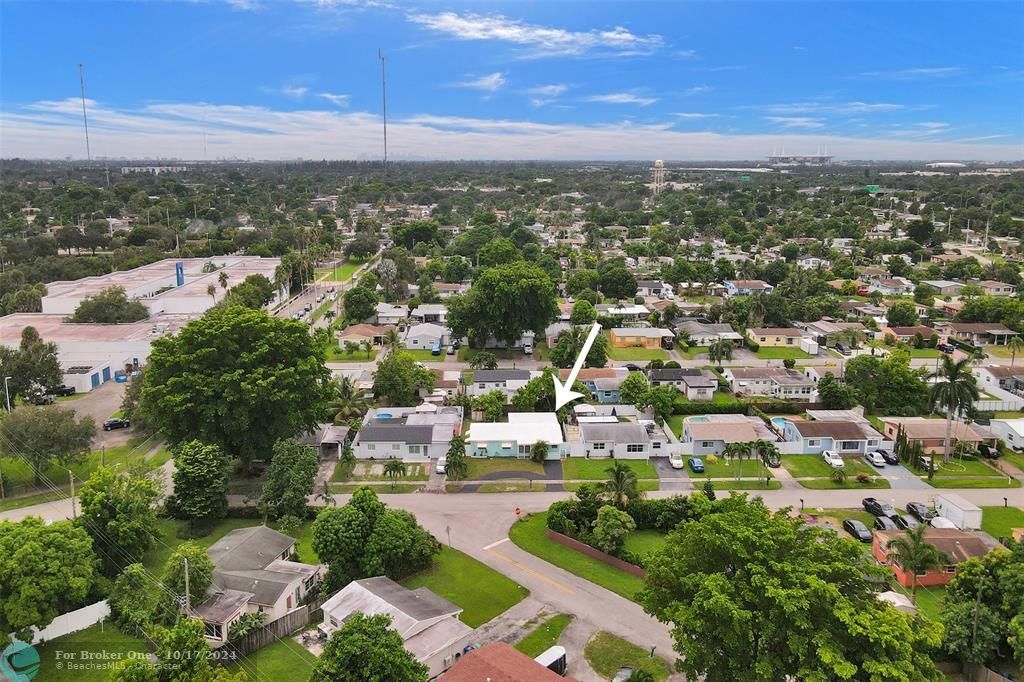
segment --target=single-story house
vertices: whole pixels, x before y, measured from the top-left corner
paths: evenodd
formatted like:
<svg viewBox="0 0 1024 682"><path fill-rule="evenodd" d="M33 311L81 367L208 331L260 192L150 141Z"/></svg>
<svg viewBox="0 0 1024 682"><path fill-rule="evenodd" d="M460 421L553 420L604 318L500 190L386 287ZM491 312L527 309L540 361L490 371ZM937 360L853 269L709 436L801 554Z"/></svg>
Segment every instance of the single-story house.
<svg viewBox="0 0 1024 682"><path fill-rule="evenodd" d="M397 458L409 461L422 461L440 457L447 452L449 442L453 436L462 433L463 409L459 406L439 406L425 403L417 407L371 408L364 417L362 426L352 445L355 456L362 459L382 459Z"/></svg>
<svg viewBox="0 0 1024 682"><path fill-rule="evenodd" d="M816 256L804 256L797 259L796 263L799 268L804 269L815 269L821 267L829 267L831 263L828 259L824 259Z"/></svg>
<svg viewBox="0 0 1024 682"><path fill-rule="evenodd" d="M581 441L589 457L610 457L620 459L648 459L652 454L652 441L645 426L634 422L621 422L617 421L603 422L584 421L581 417L579 428Z"/></svg>
<svg viewBox="0 0 1024 682"><path fill-rule="evenodd" d="M1024 418L1017 418L1013 419L992 419L990 423L989 428L993 434L1002 439L1008 447L1017 451L1024 450Z"/></svg>
<svg viewBox="0 0 1024 682"><path fill-rule="evenodd" d="M703 346L708 346L719 340L728 340L739 346L743 344L744 337L738 333L728 323L706 323L690 319L685 319L673 325L679 335L688 339L692 345Z"/></svg>
<svg viewBox="0 0 1024 682"><path fill-rule="evenodd" d="M774 290L774 286L762 280L730 280L724 282L725 295L730 297L735 296L744 296L758 293L769 294Z"/></svg>
<svg viewBox="0 0 1024 682"><path fill-rule="evenodd" d="M347 442L348 426L325 423L320 423L313 431L300 433L295 437L300 444L317 451L319 458L334 457L340 457L345 444Z"/></svg>
<svg viewBox="0 0 1024 682"><path fill-rule="evenodd" d="M337 337L342 344L346 341L350 341L358 343L368 339L375 346L382 346L384 335L387 333L388 327L378 325L363 323L352 325L337 333Z"/></svg>
<svg viewBox="0 0 1024 682"><path fill-rule="evenodd" d="M681 442L692 443L692 450L694 455L721 454L727 444L763 440L770 442L778 442L778 437L760 418L736 414L712 414L688 417L684 421Z"/></svg>
<svg viewBox="0 0 1024 682"><path fill-rule="evenodd" d="M409 319L420 322L445 324L446 320L447 310L446 306L442 304L422 304L409 313Z"/></svg>
<svg viewBox="0 0 1024 682"><path fill-rule="evenodd" d="M673 386L682 393L691 401L708 401L712 399L718 386L718 379L711 371L694 368L669 369L653 369L649 371L649 381L654 386Z"/></svg>
<svg viewBox="0 0 1024 682"><path fill-rule="evenodd" d="M470 287L470 283L463 282L459 283L434 282L433 285L438 294L439 298L444 299L456 295L464 294Z"/></svg>
<svg viewBox="0 0 1024 682"><path fill-rule="evenodd" d="M402 343L405 348L412 350L430 350L436 346L444 346L449 339L450 331L447 327L435 323L426 322L410 325L402 335Z"/></svg>
<svg viewBox="0 0 1024 682"><path fill-rule="evenodd" d="M231 625L243 615L256 612L263 613L267 622L275 621L299 606L307 596L317 591L324 567L288 560L295 552L295 539L262 525L233 530L209 547L207 551L214 567L211 584L207 591L207 600L194 609L196 617L204 622L206 638L215 643L227 642Z"/></svg>
<svg viewBox="0 0 1024 682"><path fill-rule="evenodd" d="M803 369L804 376L811 380L816 384L827 375L831 376L838 380L842 381L843 377L843 367L840 365L826 365L824 366L808 366Z"/></svg>
<svg viewBox="0 0 1024 682"><path fill-rule="evenodd" d="M928 527L924 533L924 540L938 549L945 559L943 566L915 576L909 571L900 566L897 559L889 556L889 546L894 540L906 537L906 531L900 530L885 531L877 530L873 532L872 553L874 557L880 564L889 566L895 578L903 586L909 589L914 582L920 587L945 586L955 577L959 564L969 559L982 557L999 545L986 542L982 535L957 529L937 528Z"/></svg>
<svg viewBox="0 0 1024 682"><path fill-rule="evenodd" d="M752 341L762 346L769 347L798 347L803 334L799 329L783 327L781 328L749 328L747 331L747 338Z"/></svg>
<svg viewBox="0 0 1024 682"><path fill-rule="evenodd" d="M915 286L913 282L902 277L895 277L893 278L880 278L873 281L869 284L868 289L871 292L878 292L886 296L907 295L913 293Z"/></svg>
<svg viewBox="0 0 1024 682"><path fill-rule="evenodd" d="M628 370L621 368L605 367L607 368L582 368L577 375L577 380L586 386L591 393L594 399L603 404L618 404L621 400L619 388L622 382L628 374ZM570 369L559 369L559 376L561 381L566 381L570 372Z"/></svg>
<svg viewBox="0 0 1024 682"><path fill-rule="evenodd" d="M876 338L883 340L890 335L896 338L897 342L906 343L912 343L917 335L919 334L924 341L928 341L936 331L932 328L921 325L916 326L898 327L885 327L877 334Z"/></svg>
<svg viewBox="0 0 1024 682"><path fill-rule="evenodd" d="M467 393L472 396L480 396L495 390L499 390L509 397L528 383L535 374L529 370L515 369L497 369L495 370L474 370L473 375L473 382L468 385Z"/></svg>
<svg viewBox="0 0 1024 682"><path fill-rule="evenodd" d="M963 283L949 280L922 280L921 283L933 289L937 296L957 296L965 285Z"/></svg>
<svg viewBox="0 0 1024 682"><path fill-rule="evenodd" d="M612 346L618 348L639 347L651 349L666 348L671 348L674 340L674 335L670 330L656 327L631 327L627 328L612 328L609 332L609 339Z"/></svg>
<svg viewBox="0 0 1024 682"><path fill-rule="evenodd" d="M865 420L804 420L786 419L783 431L783 441L800 444L801 452L809 454L819 454L826 450L835 451L842 455L861 455L879 448L883 437Z"/></svg>
<svg viewBox="0 0 1024 682"><path fill-rule="evenodd" d="M731 392L749 395L758 395L792 399L810 399L814 391L814 381L797 370L773 367L743 368L730 368L723 369L723 376L729 381Z"/></svg>
<svg viewBox="0 0 1024 682"><path fill-rule="evenodd" d="M395 305L383 302L377 304L376 309L375 316L377 324L388 325L386 324L394 325L409 317L409 312L408 306L402 305Z"/></svg>
<svg viewBox="0 0 1024 682"><path fill-rule="evenodd" d="M540 413L524 413L515 412L508 414L508 422L475 422L471 424L466 439L466 454L472 456L513 457L530 458L532 446L540 440L548 444L548 459L559 459L567 453L567 446L556 414L552 412Z"/></svg>
<svg viewBox="0 0 1024 682"><path fill-rule="evenodd" d="M863 337L867 330L861 322L851 322L837 321L830 318L823 318L817 321L801 324L804 330L815 337L820 345L827 345L839 342L846 342L849 336Z"/></svg>
<svg viewBox="0 0 1024 682"><path fill-rule="evenodd" d="M602 303L595 306L598 317L606 316L619 318L625 323L642 323L646 324L650 315L649 309L645 306L631 303L618 303L606 304Z"/></svg>
<svg viewBox="0 0 1024 682"><path fill-rule="evenodd" d="M1000 282L992 280L982 280L977 283L983 290L986 295L997 296L1012 296L1016 294L1016 286L1012 284Z"/></svg>
<svg viewBox="0 0 1024 682"><path fill-rule="evenodd" d="M1019 395L1024 389L1024 362L1020 368L1014 366L990 365L974 368L972 372L976 378L981 389L996 387ZM1024 352L1021 357L1024 358Z"/></svg>
<svg viewBox="0 0 1024 682"><path fill-rule="evenodd" d="M968 323L962 322L941 322L936 325L936 329L941 334L961 340L977 346L986 344L999 345L1006 345L1011 338L1019 334L1000 323L972 322Z"/></svg>
<svg viewBox="0 0 1024 682"><path fill-rule="evenodd" d="M493 682L577 682L571 677L563 677L506 643L498 641L470 651L457 660L445 673L443 682L483 682L489 680Z"/></svg>
<svg viewBox="0 0 1024 682"><path fill-rule="evenodd" d="M317 628L327 636L344 625L347 620L357 613L368 615L387 615L391 618L390 628L401 636L404 648L419 662L427 666L431 680L444 672L469 649L474 630L459 619L463 609L446 600L424 587L410 590L384 576L354 580L327 600L322 607L324 622Z"/></svg>
<svg viewBox="0 0 1024 682"><path fill-rule="evenodd" d="M920 442L925 453L942 453L944 449L944 440L946 436L946 419L931 419L920 417L881 417L885 439L894 442L901 426L910 445ZM960 442L967 442L975 448L982 443L995 446L997 439L992 432L976 424L968 424L958 420L953 420L950 438L950 451Z"/></svg>
<svg viewBox="0 0 1024 682"><path fill-rule="evenodd" d="M660 297L668 295L672 293L672 286L664 282L653 280L637 280L637 295L644 297L652 296L656 297Z"/></svg>

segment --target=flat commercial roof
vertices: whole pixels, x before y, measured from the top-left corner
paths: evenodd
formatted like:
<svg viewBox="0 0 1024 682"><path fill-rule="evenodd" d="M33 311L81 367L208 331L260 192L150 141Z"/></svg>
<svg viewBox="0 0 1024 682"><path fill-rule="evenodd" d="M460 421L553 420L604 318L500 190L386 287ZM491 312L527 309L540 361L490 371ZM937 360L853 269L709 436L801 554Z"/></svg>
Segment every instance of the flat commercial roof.
<svg viewBox="0 0 1024 682"><path fill-rule="evenodd" d="M190 321L193 316L161 314L139 322L116 324L95 324L91 323L75 324L64 322L65 316L60 314L28 313L16 313L3 317L0 326L0 344L10 346L19 345L22 331L27 326L35 327L44 341L63 342L103 342L142 341L158 337L166 333L174 333Z"/></svg>

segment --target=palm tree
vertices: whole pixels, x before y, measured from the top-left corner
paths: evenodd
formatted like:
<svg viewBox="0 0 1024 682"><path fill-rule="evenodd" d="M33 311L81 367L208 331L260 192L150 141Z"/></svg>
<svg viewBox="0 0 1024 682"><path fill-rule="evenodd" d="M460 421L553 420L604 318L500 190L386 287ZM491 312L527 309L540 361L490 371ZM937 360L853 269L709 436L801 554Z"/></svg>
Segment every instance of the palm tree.
<svg viewBox="0 0 1024 682"><path fill-rule="evenodd" d="M391 351L397 350L400 346L401 340L397 331L395 328L390 328L383 334L383 345Z"/></svg>
<svg viewBox="0 0 1024 682"><path fill-rule="evenodd" d="M748 258L741 261L737 269L737 275L742 279L752 279L756 277L757 273L757 267L753 260Z"/></svg>
<svg viewBox="0 0 1024 682"><path fill-rule="evenodd" d="M351 378L347 376L342 376L334 381L334 397L328 404L328 409L333 416L333 423L338 424L346 424L354 419L358 419L366 412L367 406L365 400L359 395Z"/></svg>
<svg viewBox="0 0 1024 682"><path fill-rule="evenodd" d="M608 478L604 484L605 490L609 495L614 506L623 509L630 500L640 498L640 493L636 474L631 468L621 462L616 462L611 466L605 469Z"/></svg>
<svg viewBox="0 0 1024 682"><path fill-rule="evenodd" d="M742 452L742 448L741 443L735 442L737 443L727 443L722 452L722 456L725 458L727 467L730 460L735 461L739 458Z"/></svg>
<svg viewBox="0 0 1024 682"><path fill-rule="evenodd" d="M222 271L219 273L218 280L221 288L226 291L228 287L228 277L226 272Z"/></svg>
<svg viewBox="0 0 1024 682"><path fill-rule="evenodd" d="M365 351L368 359L370 358L373 347L372 341L369 339L363 339L359 344L361 348Z"/></svg>
<svg viewBox="0 0 1024 682"><path fill-rule="evenodd" d="M207 293L216 303L216 289L215 285L211 284L207 288Z"/></svg>
<svg viewBox="0 0 1024 682"><path fill-rule="evenodd" d="M336 317L336 313L333 309L329 309L324 312L323 316L325 320L326 320L328 324Z"/></svg>
<svg viewBox="0 0 1024 682"><path fill-rule="evenodd" d="M916 604L917 576L931 570L939 569L948 563L948 557L934 546L926 541L924 536L929 526L922 524L917 527L906 532L906 536L894 539L889 542L887 556L905 571L911 573L911 602Z"/></svg>
<svg viewBox="0 0 1024 682"><path fill-rule="evenodd" d="M464 437L460 435L456 435L450 440L448 450L446 454L445 476L452 481L457 481L466 478L469 472L468 463L465 457L465 452L466 442Z"/></svg>
<svg viewBox="0 0 1024 682"><path fill-rule="evenodd" d="M742 464L744 459L754 457L755 453L753 447L753 443L749 442L742 442L740 443L736 443L736 455L739 465L737 468L736 479L739 480L742 478Z"/></svg>
<svg viewBox="0 0 1024 682"><path fill-rule="evenodd" d="M403 478L407 472L406 464L401 460L396 458L391 458L385 463L384 470L384 475L391 479L392 491L394 491L397 478Z"/></svg>
<svg viewBox="0 0 1024 682"><path fill-rule="evenodd" d="M946 430L944 444L943 462L949 463L952 426L954 417L969 408L980 396L974 377L971 373L970 357L955 361L948 355L943 355L941 367L933 374L934 382L929 391L929 406L932 411L938 406L946 411Z"/></svg>
<svg viewBox="0 0 1024 682"><path fill-rule="evenodd" d="M750 299L749 318L750 326L759 327L763 323L767 310L767 304L765 295L761 293L753 295Z"/></svg>
<svg viewBox="0 0 1024 682"><path fill-rule="evenodd" d="M724 360L731 360L734 347L731 341L724 339L720 339L711 343L708 350L709 361L716 364Z"/></svg>
<svg viewBox="0 0 1024 682"><path fill-rule="evenodd" d="M1006 346L1011 352L1011 366L1014 365L1017 352L1024 350L1024 339L1019 336L1013 336Z"/></svg>
<svg viewBox="0 0 1024 682"><path fill-rule="evenodd" d="M761 461L765 469L766 481L768 477L767 471L770 460L779 456L778 448L773 443L760 439L751 444L755 457Z"/></svg>

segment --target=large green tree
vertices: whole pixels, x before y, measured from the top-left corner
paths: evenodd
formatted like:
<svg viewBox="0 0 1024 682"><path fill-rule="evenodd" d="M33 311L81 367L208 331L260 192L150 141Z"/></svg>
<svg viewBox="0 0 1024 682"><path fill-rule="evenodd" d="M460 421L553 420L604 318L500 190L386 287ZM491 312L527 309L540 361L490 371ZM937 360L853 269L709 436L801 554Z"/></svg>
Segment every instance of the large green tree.
<svg viewBox="0 0 1024 682"><path fill-rule="evenodd" d="M187 519L192 523L201 520L215 519L223 517L227 510L226 458L221 448L215 445L209 445L194 440L182 444L176 448L173 454L175 467L173 474L174 493L167 501L168 512L179 518Z"/></svg>
<svg viewBox="0 0 1024 682"><path fill-rule="evenodd" d="M275 443L272 450L273 456L262 491L262 501L275 509L278 517L287 516L303 518L306 514L308 496L312 494L320 459L316 451L303 445L292 439L282 439Z"/></svg>
<svg viewBox="0 0 1024 682"><path fill-rule="evenodd" d="M160 579L163 589L160 595L161 617L166 622L175 622L178 613L184 606L183 601L186 595L186 569L188 574L188 585L189 607L194 609L205 601L205 592L212 582L214 566L205 548L190 540L177 546L165 563Z"/></svg>
<svg viewBox="0 0 1024 682"><path fill-rule="evenodd" d="M0 407L6 406L7 398L13 407L18 397L27 395L34 391L47 390L58 386L61 382L63 371L58 360L57 345L52 342L43 342L34 326L27 326L22 329L19 348L0 347L0 383L7 377L6 390L10 391L9 396L0 396Z"/></svg>
<svg viewBox="0 0 1024 682"><path fill-rule="evenodd" d="M93 296L84 298L77 307L73 315L68 318L68 322L79 323L103 323L108 324L133 322L149 318L149 310L140 302L136 300L128 300L124 288L116 286L104 289Z"/></svg>
<svg viewBox="0 0 1024 682"><path fill-rule="evenodd" d="M378 365L374 373L374 383L373 390L376 395L386 399L391 405L402 406L411 406L418 403L417 391L421 389L428 392L433 388L435 377L433 371L421 366L410 353L399 350L388 353Z"/></svg>
<svg viewBox="0 0 1024 682"><path fill-rule="evenodd" d="M448 299L448 323L455 338L468 337L472 345L480 348L492 337L511 346L517 343L525 331L533 331L538 338L542 338L545 328L556 320L559 314L557 303L557 289L547 274L537 267L522 261L487 269L477 277L469 291L464 296L455 296Z"/></svg>
<svg viewBox="0 0 1024 682"><path fill-rule="evenodd" d="M300 322L275 318L265 312L236 306L212 311L185 326L178 334L154 339L144 378L142 401L154 424L175 443L193 439L221 446L230 457L238 457L248 469L253 459L269 457L274 442L315 426L321 418L330 395L330 373L324 365L324 353Z"/></svg>
<svg viewBox="0 0 1024 682"><path fill-rule="evenodd" d="M93 550L93 542L85 530L69 521L61 521L49 524L37 517L29 517L19 522L0 521L0 632L15 632L24 641L31 641L28 632L31 625L43 629L59 614L79 608L93 591L98 575L98 562Z"/></svg>
<svg viewBox="0 0 1024 682"><path fill-rule="evenodd" d="M441 547L434 538L418 525L414 516L402 510L387 508L370 488L364 486L356 490L347 505L323 509L314 521L312 546L320 559L330 566L324 582L325 591L338 589L352 580L379 575L400 579L428 567Z"/></svg>
<svg viewBox="0 0 1024 682"><path fill-rule="evenodd" d="M23 462L31 468L36 486L43 484L44 470L54 462L65 465L81 462L89 451L96 434L95 422L90 415L77 420L74 411L53 405L44 407L25 406L15 410L0 422L0 451L8 457Z"/></svg>
<svg viewBox="0 0 1024 682"><path fill-rule="evenodd" d="M362 322L375 314L376 306L379 300L375 292L365 287L358 286L351 289L345 293L343 298L346 318L351 322Z"/></svg>
<svg viewBox="0 0 1024 682"><path fill-rule="evenodd" d="M853 391L858 401L868 412L904 416L917 416L924 413L928 406L928 387L925 381L927 369L911 369L909 354L896 348L884 359L869 355L861 355L848 361L844 370L844 381Z"/></svg>
<svg viewBox="0 0 1024 682"><path fill-rule="evenodd" d="M583 347L591 328L588 324L588 326L573 326L561 332L554 347L549 350L549 358L554 366L561 368L569 368L573 366ZM602 334L597 334L585 359L585 367L604 367L607 362L607 350L608 338Z"/></svg>
<svg viewBox="0 0 1024 682"><path fill-rule="evenodd" d="M418 662L404 646L402 636L390 627L391 619L388 615L366 615L358 612L330 636L310 678L310 682L426 682L430 673L426 666Z"/></svg>
<svg viewBox="0 0 1024 682"><path fill-rule="evenodd" d="M682 673L713 682L751 682L792 678L820 680L846 679L903 682L941 680L930 658L939 642L942 628L933 622L905 614L876 599L876 585L884 576L883 570L872 565L856 543L825 530L810 527L784 510L774 514L758 500L748 501L744 495L716 502L716 512L680 526L668 536L664 549L648 556L646 585L639 598L647 611L670 625Z"/></svg>
<svg viewBox="0 0 1024 682"><path fill-rule="evenodd" d="M141 559L142 555L154 542L156 531L156 511L153 504L160 493L160 485L152 478L142 473L128 472L120 474L112 467L98 467L82 487L79 493L80 514L76 522L92 536L95 547L110 573L114 573L120 568Z"/></svg>

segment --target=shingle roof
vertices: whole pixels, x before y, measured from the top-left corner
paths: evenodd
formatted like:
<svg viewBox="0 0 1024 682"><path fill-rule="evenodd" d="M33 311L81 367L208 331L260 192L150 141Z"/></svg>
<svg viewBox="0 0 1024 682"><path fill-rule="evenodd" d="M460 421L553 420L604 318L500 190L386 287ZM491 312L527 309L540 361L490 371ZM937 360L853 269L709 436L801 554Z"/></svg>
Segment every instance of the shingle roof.
<svg viewBox="0 0 1024 682"><path fill-rule="evenodd" d="M433 442L433 425L411 425L403 423L388 424L386 420L365 424L360 431L358 437L361 442L402 442L416 444L428 444Z"/></svg>
<svg viewBox="0 0 1024 682"><path fill-rule="evenodd" d="M233 530L209 547L207 551L217 570L248 570L265 568L296 543L294 539L266 526L261 525Z"/></svg>
<svg viewBox="0 0 1024 682"><path fill-rule="evenodd" d="M827 437L836 440L863 440L868 438L860 424L852 422L832 421L803 421L793 420L792 423L795 429L805 438Z"/></svg>
<svg viewBox="0 0 1024 682"><path fill-rule="evenodd" d="M489 383L513 380L529 380L531 376L529 370L509 369L497 369L495 370L475 370L473 373L473 379L474 383Z"/></svg>
<svg viewBox="0 0 1024 682"><path fill-rule="evenodd" d="M633 422L595 423L585 422L579 425L581 439L585 442L645 443L650 441L646 428Z"/></svg>

